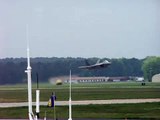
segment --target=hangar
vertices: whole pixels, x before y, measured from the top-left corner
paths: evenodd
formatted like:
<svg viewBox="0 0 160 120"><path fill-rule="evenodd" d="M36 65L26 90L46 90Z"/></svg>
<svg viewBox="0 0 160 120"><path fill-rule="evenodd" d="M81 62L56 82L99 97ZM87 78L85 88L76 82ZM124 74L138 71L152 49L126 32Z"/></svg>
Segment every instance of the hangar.
<svg viewBox="0 0 160 120"><path fill-rule="evenodd" d="M160 74L157 74L152 77L152 82L160 82Z"/></svg>

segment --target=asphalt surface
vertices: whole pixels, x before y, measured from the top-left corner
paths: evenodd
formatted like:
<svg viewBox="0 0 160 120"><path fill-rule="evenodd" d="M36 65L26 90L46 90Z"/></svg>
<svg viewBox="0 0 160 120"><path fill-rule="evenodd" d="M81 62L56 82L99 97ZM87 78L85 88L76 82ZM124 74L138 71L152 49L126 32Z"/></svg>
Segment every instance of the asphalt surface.
<svg viewBox="0 0 160 120"><path fill-rule="evenodd" d="M160 102L160 98L155 98L157 99L120 99L104 100L90 100L76 101L72 101L72 105L82 105L97 104L117 104L132 103L140 103L155 102ZM20 102L18 103L0 103L0 108L16 107L19 107L28 106L28 102ZM55 105L58 106L64 106L68 105L69 102L67 101L55 101ZM40 102L40 105L43 106L47 106L47 103L49 102ZM33 106L35 106L35 102L33 102Z"/></svg>

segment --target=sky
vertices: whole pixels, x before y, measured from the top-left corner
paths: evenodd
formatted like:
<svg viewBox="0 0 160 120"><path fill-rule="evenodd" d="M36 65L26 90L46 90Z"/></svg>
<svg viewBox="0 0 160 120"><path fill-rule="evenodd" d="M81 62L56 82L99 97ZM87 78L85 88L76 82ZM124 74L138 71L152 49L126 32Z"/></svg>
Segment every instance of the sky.
<svg viewBox="0 0 160 120"><path fill-rule="evenodd" d="M0 58L12 57L16 58L22 57L26 57L27 39L29 39L30 53L31 57L83 57L87 58L91 57L108 58L123 58L121 57L130 58L144 58L147 56L160 56L160 0L0 0ZM28 24L28 35L26 29Z"/></svg>

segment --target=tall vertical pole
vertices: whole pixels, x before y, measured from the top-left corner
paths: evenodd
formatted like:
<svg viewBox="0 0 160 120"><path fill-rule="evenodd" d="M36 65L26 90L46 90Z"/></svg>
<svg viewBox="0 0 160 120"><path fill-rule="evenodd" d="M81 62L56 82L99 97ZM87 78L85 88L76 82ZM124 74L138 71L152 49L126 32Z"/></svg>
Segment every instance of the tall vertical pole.
<svg viewBox="0 0 160 120"><path fill-rule="evenodd" d="M27 73L28 87L28 105L29 119L32 120L33 119L32 116L33 115L32 108L32 91L31 76L31 69L32 69L30 65L30 54L29 47L28 32L28 24L26 27L26 32L27 46L27 70L25 72Z"/></svg>
<svg viewBox="0 0 160 120"><path fill-rule="evenodd" d="M72 120L72 109L71 96L71 69L70 71L70 78L69 76L70 80L70 82L69 82L70 84L69 87L70 85L69 90L69 119L67 120Z"/></svg>
<svg viewBox="0 0 160 120"><path fill-rule="evenodd" d="M39 84L38 77L38 73L36 73L37 79L37 84L36 97L36 115L37 119L39 119L40 105L40 101L39 103L40 99L40 95Z"/></svg>
<svg viewBox="0 0 160 120"><path fill-rule="evenodd" d="M55 105L56 95L54 91L54 120L58 119L57 118L56 113L56 106Z"/></svg>

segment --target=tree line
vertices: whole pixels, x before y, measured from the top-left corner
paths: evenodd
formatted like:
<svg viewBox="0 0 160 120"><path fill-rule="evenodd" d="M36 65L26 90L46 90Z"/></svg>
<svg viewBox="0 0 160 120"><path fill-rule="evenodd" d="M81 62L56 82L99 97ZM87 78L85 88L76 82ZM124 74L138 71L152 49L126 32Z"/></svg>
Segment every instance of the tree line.
<svg viewBox="0 0 160 120"><path fill-rule="evenodd" d="M38 58L31 58L32 76L32 81L35 82L36 80L36 73L40 74L39 75L39 81L42 82L48 82L48 79L52 77L64 76L68 76L69 75L69 71L71 68L73 76L74 75L81 76L85 77L88 76L114 76L143 76L143 71L147 68L143 67L142 69L143 64L144 65L144 61L149 58L143 59L138 59L134 58L126 59L128 58L111 59L105 58L101 59L101 61L106 60L110 61L112 64L106 68L97 70L84 70L77 68L80 66L85 65L85 60L86 58L73 58L69 57L65 58L59 58L55 57L49 58L40 57ZM9 84L26 83L27 81L27 76L25 72L24 71L26 70L27 66L27 59L25 58L6 58L4 59L0 59L0 84ZM90 64L94 64L100 58L88 58L87 59Z"/></svg>

